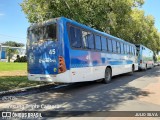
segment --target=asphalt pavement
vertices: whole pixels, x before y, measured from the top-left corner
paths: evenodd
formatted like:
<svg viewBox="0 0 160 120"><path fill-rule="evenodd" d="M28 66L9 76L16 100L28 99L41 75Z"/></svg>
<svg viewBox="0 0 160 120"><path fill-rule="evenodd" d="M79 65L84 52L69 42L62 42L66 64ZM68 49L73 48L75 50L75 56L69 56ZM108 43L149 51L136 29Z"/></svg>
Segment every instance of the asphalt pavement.
<svg viewBox="0 0 160 120"><path fill-rule="evenodd" d="M91 82L77 83L65 86L58 89L50 89L52 90L42 92L18 96L13 96L17 99L7 101L1 100L0 106L0 110L26 110L31 111L35 110L37 111L41 110L62 111L160 111L160 65L146 71L136 71L133 75L125 74L116 76L112 78L112 82L108 84L104 84L95 82Z"/></svg>

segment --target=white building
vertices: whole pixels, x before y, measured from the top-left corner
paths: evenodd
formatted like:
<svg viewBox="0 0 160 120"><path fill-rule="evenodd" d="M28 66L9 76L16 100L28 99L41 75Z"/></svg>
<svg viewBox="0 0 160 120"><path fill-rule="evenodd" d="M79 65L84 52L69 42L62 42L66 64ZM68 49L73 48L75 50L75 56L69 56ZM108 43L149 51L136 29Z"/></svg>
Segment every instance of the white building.
<svg viewBox="0 0 160 120"><path fill-rule="evenodd" d="M18 53L17 56L18 54L21 58L21 56L25 56L26 54L26 48L24 47L15 47L5 46L1 44L0 45L0 61L5 61L7 58L7 51L6 53L7 48L16 49ZM15 55L14 54L14 56L15 56Z"/></svg>

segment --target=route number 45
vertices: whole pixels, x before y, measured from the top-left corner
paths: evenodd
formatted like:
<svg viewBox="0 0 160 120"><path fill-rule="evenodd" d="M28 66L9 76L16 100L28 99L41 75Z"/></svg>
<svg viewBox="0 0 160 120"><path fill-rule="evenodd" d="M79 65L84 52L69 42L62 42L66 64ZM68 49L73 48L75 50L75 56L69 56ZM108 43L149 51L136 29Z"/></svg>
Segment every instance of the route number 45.
<svg viewBox="0 0 160 120"><path fill-rule="evenodd" d="M55 52L56 54L55 49L51 49L49 52L49 54L55 54Z"/></svg>

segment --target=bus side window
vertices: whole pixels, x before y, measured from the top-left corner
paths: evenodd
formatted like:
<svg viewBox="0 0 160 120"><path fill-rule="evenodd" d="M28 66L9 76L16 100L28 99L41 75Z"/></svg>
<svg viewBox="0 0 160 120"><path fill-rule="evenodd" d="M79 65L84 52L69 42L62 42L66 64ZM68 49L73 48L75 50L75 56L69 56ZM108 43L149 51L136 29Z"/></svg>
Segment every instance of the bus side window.
<svg viewBox="0 0 160 120"><path fill-rule="evenodd" d="M129 45L127 45L127 53L128 55L130 51L129 50Z"/></svg>
<svg viewBox="0 0 160 120"><path fill-rule="evenodd" d="M88 46L89 49L94 49L94 37L93 33L89 32L88 32L87 36Z"/></svg>
<svg viewBox="0 0 160 120"><path fill-rule="evenodd" d="M102 51L107 51L107 39L106 38L102 36L101 38L102 44Z"/></svg>
<svg viewBox="0 0 160 120"><path fill-rule="evenodd" d="M127 46L128 45L124 44L124 49L126 55L127 53Z"/></svg>
<svg viewBox="0 0 160 120"><path fill-rule="evenodd" d="M111 52L112 52L112 40L110 39L108 39L108 51Z"/></svg>
<svg viewBox="0 0 160 120"><path fill-rule="evenodd" d="M132 55L132 48L130 47L133 47L129 45L129 54Z"/></svg>
<svg viewBox="0 0 160 120"><path fill-rule="evenodd" d="M116 46L117 44L116 49L117 47L117 53L120 53L120 42L117 41L116 44L117 42Z"/></svg>
<svg viewBox="0 0 160 120"><path fill-rule="evenodd" d="M135 49L134 47L134 55L136 56L138 52L136 47Z"/></svg>
<svg viewBox="0 0 160 120"><path fill-rule="evenodd" d="M69 29L70 34L69 32L70 36L70 40L71 46L77 48L81 48L81 33L80 29L76 28L72 26L70 26L70 31Z"/></svg>
<svg viewBox="0 0 160 120"><path fill-rule="evenodd" d="M116 47L117 49L116 42L115 40L112 40L113 52L116 53L117 51L117 50Z"/></svg>
<svg viewBox="0 0 160 120"><path fill-rule="evenodd" d="M95 46L96 50L101 50L101 37L97 35L95 35Z"/></svg>
<svg viewBox="0 0 160 120"><path fill-rule="evenodd" d="M88 49L88 43L87 36L87 32L86 31L82 31L82 44L84 49Z"/></svg>
<svg viewBox="0 0 160 120"><path fill-rule="evenodd" d="M131 50L130 47L132 46L128 45L129 49L129 52L127 53L131 54Z"/></svg>
<svg viewBox="0 0 160 120"><path fill-rule="evenodd" d="M135 55L134 46L133 48L132 46L132 53L134 57Z"/></svg>
<svg viewBox="0 0 160 120"><path fill-rule="evenodd" d="M124 44L122 43L120 43L121 47L121 54L124 54Z"/></svg>

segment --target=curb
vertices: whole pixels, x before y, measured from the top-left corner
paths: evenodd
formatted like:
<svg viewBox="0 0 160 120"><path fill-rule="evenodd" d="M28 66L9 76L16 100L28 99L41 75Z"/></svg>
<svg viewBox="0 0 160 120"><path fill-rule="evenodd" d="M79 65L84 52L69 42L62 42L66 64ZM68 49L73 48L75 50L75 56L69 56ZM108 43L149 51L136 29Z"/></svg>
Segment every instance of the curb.
<svg viewBox="0 0 160 120"><path fill-rule="evenodd" d="M40 89L44 88L42 89L48 89L52 87L54 87L52 86L57 84L53 83L50 83L48 84L42 85L38 85L34 86L21 88L12 90L4 91L0 92L0 97L8 95L13 94L24 92L27 92L33 90Z"/></svg>

